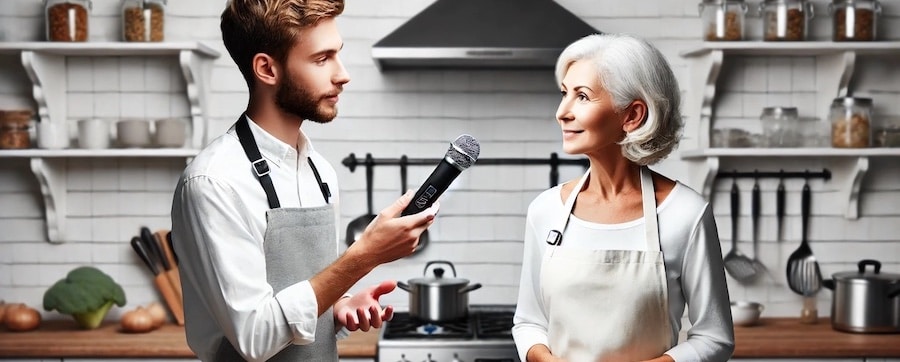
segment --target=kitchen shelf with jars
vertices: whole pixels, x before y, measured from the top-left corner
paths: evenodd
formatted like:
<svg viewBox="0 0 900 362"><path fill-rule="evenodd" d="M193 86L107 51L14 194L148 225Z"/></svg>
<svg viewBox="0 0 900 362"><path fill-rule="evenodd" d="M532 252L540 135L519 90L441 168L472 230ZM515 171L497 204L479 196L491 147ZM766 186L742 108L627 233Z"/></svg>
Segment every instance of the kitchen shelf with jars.
<svg viewBox="0 0 900 362"><path fill-rule="evenodd" d="M859 192L872 157L900 157L900 148L874 148L873 135L870 125L871 99L853 97L851 86L858 58L876 56L900 56L900 41L879 41L874 33L881 8L878 1L868 0L854 1L834 0L829 6L833 29L830 41L808 40L807 23L813 14L806 0L766 0L760 3L763 26L762 40L745 40L744 26L747 4L742 0L702 0L700 6L704 41L697 47L684 51L679 55L690 60L688 93L684 112L699 123L689 131L697 133L688 136L696 140L696 149L681 151L681 158L691 163L694 186L710 199L716 176L722 168L732 168L727 163L740 162L749 158L779 161L790 159L821 159L834 162L834 182L840 183L840 191L847 202L844 217L851 219L859 218ZM723 145L721 139L736 138L713 129L717 84L723 64L736 56L771 57L798 56L815 58L816 118L837 122L845 111L847 124L832 124L828 136L837 137L841 126L848 126L850 132L857 132L855 117L861 110L867 135L864 139L830 140L827 145L759 147L745 144ZM760 120L765 121L766 113L773 110L765 109ZM896 147L900 145L880 145Z"/></svg>
<svg viewBox="0 0 900 362"><path fill-rule="evenodd" d="M213 61L220 56L219 52L202 42L166 42L163 38L165 0L125 0L122 4L122 41L109 41L97 42L88 40L91 0L45 0L47 41L19 42L0 42L0 55L15 56L19 58L31 84L32 96L37 106L34 119L37 130L38 148L11 143L9 147L0 147L0 158L24 158L30 160L30 168L39 183L44 202L48 240L53 243L65 242L67 160L73 158L190 158L196 155L205 143L208 124L209 79ZM166 139L154 139L152 144L127 144L149 138L149 121L117 122L118 148L109 148L108 124L101 120L79 120L79 148L68 148L68 135L66 58L71 57L101 57L105 56L131 57L177 57L184 82L190 113L188 121L175 119L155 121L156 137L165 129L176 138L181 138L178 144L166 144ZM25 133L6 133L9 141L28 141L27 128ZM88 144L81 133L92 129L99 130ZM42 141L52 146L44 147Z"/></svg>

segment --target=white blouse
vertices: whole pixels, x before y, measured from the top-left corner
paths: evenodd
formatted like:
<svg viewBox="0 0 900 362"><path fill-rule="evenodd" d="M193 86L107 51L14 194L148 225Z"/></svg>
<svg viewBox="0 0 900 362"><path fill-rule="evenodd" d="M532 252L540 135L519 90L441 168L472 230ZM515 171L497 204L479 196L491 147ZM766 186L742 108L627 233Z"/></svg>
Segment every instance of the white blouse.
<svg viewBox="0 0 900 362"><path fill-rule="evenodd" d="M675 188L657 208L661 248L663 253L668 285L669 316L673 341L677 340L681 325L681 320L686 304L692 326L687 332L687 339L665 352L678 362L697 361L727 361L731 356L734 344L733 327L721 249L715 222L710 205L695 191L678 182ZM547 329L548 317L542 304L540 283L541 263L547 247L545 240L548 233L566 212L560 195L561 185L544 192L532 201L527 212L522 270L516 314L514 318L513 334L522 362L530 348L536 344L548 345ZM634 240L645 240L645 225L643 217L619 224L600 224L578 219L573 214L565 231L561 247L586 249L645 250L647 245Z"/></svg>

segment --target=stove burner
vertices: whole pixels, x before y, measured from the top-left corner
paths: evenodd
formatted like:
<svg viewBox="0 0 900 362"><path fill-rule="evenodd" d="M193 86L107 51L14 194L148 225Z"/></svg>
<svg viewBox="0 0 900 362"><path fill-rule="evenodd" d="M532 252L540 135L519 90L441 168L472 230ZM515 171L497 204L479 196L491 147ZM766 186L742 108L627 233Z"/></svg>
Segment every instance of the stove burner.
<svg viewBox="0 0 900 362"><path fill-rule="evenodd" d="M468 317L446 322L430 322L422 321L412 317L406 312L395 312L392 320L387 323L382 338L387 339L440 339L444 338L455 339L511 339L511 331L514 311L471 311Z"/></svg>

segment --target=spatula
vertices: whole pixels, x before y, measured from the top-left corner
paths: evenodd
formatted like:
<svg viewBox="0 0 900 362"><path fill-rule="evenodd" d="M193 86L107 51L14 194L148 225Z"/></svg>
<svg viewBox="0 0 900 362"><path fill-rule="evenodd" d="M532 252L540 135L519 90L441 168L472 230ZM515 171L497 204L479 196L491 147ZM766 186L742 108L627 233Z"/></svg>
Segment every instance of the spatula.
<svg viewBox="0 0 900 362"><path fill-rule="evenodd" d="M810 213L811 192L807 182L805 183L802 190L801 201L801 218L802 228L801 243L797 250L790 255L787 266L787 278L790 289L796 293L804 296L804 304L802 315L811 318L803 319L811 323L815 323L815 305L814 296L820 290L822 283L822 278L820 269L816 259L808 243L808 225Z"/></svg>

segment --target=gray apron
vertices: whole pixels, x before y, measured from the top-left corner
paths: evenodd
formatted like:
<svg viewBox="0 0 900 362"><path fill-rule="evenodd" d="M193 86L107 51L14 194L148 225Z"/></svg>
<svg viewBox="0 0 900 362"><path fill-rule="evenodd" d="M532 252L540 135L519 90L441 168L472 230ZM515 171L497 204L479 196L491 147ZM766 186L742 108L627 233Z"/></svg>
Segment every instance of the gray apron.
<svg viewBox="0 0 900 362"><path fill-rule="evenodd" d="M337 252L333 204L311 208L280 208L265 162L260 155L247 123L246 117L242 116L237 125L238 136L253 165L268 198L271 209L266 212L267 224L264 240L267 280L275 293L300 281L310 279L337 259ZM332 307L317 319L315 342L307 345L289 345L267 361L338 361L337 344ZM216 355L216 361L244 361L227 339L223 338ZM322 182L318 172L310 159L310 164L327 203L330 195L327 185Z"/></svg>

